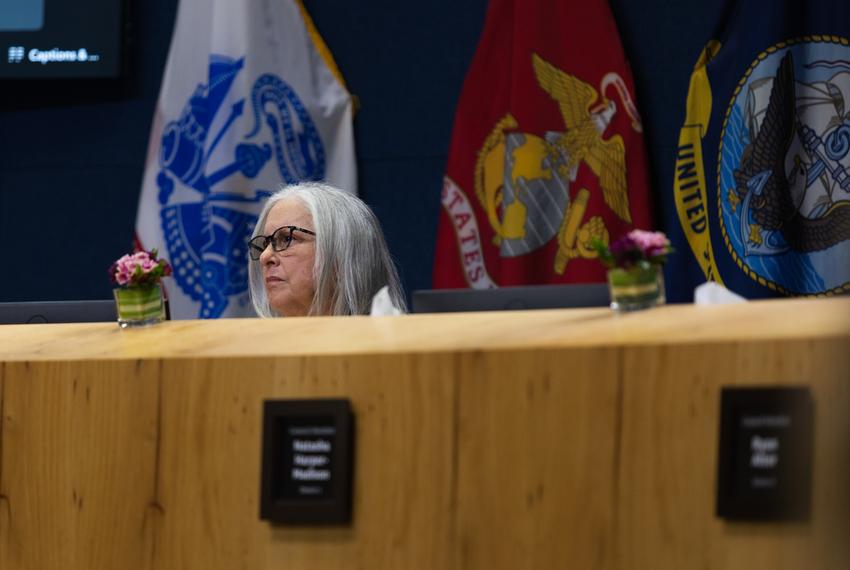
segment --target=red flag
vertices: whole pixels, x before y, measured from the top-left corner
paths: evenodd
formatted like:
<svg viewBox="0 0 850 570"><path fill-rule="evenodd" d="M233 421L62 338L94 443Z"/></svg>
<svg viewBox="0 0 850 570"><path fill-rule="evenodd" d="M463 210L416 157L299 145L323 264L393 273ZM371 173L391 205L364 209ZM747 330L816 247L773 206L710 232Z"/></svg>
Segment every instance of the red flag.
<svg viewBox="0 0 850 570"><path fill-rule="evenodd" d="M466 79L456 114L444 185L434 270L434 287L463 287L484 288L508 285L605 281L604 270L590 245L593 237L610 242L634 227L650 229L651 217L644 145L631 76L624 56L613 17L605 0L491 0L482 36Z"/></svg>

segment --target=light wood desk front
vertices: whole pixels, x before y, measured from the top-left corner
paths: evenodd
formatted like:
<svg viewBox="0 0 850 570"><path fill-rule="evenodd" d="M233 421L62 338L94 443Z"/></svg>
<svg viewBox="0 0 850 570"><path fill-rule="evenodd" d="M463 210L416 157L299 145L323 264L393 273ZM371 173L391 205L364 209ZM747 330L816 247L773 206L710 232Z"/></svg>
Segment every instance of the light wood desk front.
<svg viewBox="0 0 850 570"><path fill-rule="evenodd" d="M605 309L387 317L168 322L148 329L122 331L114 324L0 326L0 569L350 569L571 568L632 569L847 568L840 535L848 497L850 299L773 301L721 307L670 306L620 317ZM810 385L816 406L812 520L801 524L729 524L714 516L720 387L737 385ZM356 415L354 518L351 527L274 527L258 519L262 401L266 398L347 397Z"/></svg>

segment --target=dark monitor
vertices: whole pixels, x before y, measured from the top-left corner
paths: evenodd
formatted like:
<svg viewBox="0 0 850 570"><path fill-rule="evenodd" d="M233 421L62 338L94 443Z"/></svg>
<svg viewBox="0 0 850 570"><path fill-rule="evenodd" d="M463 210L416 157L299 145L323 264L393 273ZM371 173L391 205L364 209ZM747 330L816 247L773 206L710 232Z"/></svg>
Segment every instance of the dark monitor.
<svg viewBox="0 0 850 570"><path fill-rule="evenodd" d="M575 284L505 287L481 290L469 289L421 290L412 292L412 309L415 313L511 310L594 307L608 306L610 302L607 283L594 283L592 284Z"/></svg>
<svg viewBox="0 0 850 570"><path fill-rule="evenodd" d="M125 28L128 12L122 0L0 0L0 79L15 79L117 78L121 76L127 35Z"/></svg>
<svg viewBox="0 0 850 570"><path fill-rule="evenodd" d="M108 322L117 320L115 301L111 300L58 301L14 302L0 303L0 324L70 323L85 322Z"/></svg>

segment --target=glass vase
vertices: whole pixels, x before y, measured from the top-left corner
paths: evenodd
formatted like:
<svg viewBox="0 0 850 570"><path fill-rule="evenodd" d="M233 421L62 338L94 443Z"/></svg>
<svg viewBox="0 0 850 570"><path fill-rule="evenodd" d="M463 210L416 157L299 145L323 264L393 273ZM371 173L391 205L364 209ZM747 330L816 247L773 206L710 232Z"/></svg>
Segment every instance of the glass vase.
<svg viewBox="0 0 850 570"><path fill-rule="evenodd" d="M616 268L609 270L607 275L612 309L619 312L625 312L645 309L666 303L663 272L661 265L635 265L629 268Z"/></svg>
<svg viewBox="0 0 850 570"><path fill-rule="evenodd" d="M122 328L147 326L161 322L165 319L165 312L161 284L142 287L117 288L113 290L119 326Z"/></svg>

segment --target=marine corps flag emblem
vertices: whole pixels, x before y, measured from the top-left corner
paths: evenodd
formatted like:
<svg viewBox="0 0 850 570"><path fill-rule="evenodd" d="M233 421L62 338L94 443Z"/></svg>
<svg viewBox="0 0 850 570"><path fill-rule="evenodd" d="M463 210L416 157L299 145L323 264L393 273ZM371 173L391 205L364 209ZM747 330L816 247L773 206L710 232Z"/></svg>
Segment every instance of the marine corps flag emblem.
<svg viewBox="0 0 850 570"><path fill-rule="evenodd" d="M491 0L482 36L461 94L442 192L442 207L434 267L434 287L488 288L506 285L604 281L604 272L589 244L594 237L607 242L636 226L648 229L651 224L642 130L631 78L607 2Z"/></svg>

